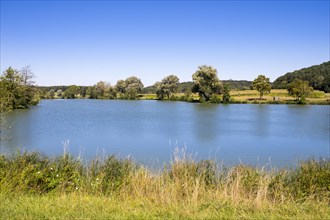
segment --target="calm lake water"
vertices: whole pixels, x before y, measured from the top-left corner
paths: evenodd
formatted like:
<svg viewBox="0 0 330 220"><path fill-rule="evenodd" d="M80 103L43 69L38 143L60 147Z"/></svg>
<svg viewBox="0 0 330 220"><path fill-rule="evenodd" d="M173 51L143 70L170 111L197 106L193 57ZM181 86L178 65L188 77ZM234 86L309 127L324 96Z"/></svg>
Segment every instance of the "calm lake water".
<svg viewBox="0 0 330 220"><path fill-rule="evenodd" d="M164 162L168 163L173 157L173 152L176 147L186 148L186 152L192 154L194 159L215 159L227 165L237 164L241 162L260 166L267 165L280 168L296 165L298 160L310 158L329 157L329 106L264 105L235 104L226 105L201 104L178 102L105 100L43 100L38 106L27 110L16 110L6 115L7 121L11 128L2 133L2 139L8 139L1 142L1 152L7 154L23 149L31 151L38 151L51 156L63 154L64 145L68 146L70 153L76 156L81 155L86 160L99 156L118 154L123 157L129 155L140 163L153 166L162 166Z"/></svg>

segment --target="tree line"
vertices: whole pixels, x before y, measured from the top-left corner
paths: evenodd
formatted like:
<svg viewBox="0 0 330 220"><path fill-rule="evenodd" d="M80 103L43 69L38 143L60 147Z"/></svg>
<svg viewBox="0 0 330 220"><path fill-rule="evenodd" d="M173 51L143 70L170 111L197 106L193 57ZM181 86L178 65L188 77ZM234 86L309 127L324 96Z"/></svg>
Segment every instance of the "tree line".
<svg viewBox="0 0 330 220"><path fill-rule="evenodd" d="M197 68L196 72L192 74L192 82L180 83L178 77L174 75L169 75L164 78L150 87L145 88L141 80L135 76L131 76L124 80L118 80L114 86L104 81L101 81L92 86L79 86L75 85L67 86L55 86L48 90L48 87L40 87L38 90L33 81L34 75L28 65L19 71L10 67L0 76L0 108L1 112L14 109L25 108L38 104L40 98L59 98L72 99L79 98L102 99L127 99L131 100L138 99L141 94L151 92L156 94L158 100L176 100L175 94L178 92L184 93L184 101L194 101L192 94L199 94L199 102L228 103L232 101L230 94L232 80L222 81L218 78L218 72L213 66L203 65ZM309 82L297 78L285 85L289 95L295 97L298 103L306 103L305 98L314 91ZM259 75L253 82L245 81L239 81L238 85L242 86L242 89L256 89L260 94L260 100L263 100L263 95L270 92L272 88L269 78L264 75ZM181 87L179 92L179 85Z"/></svg>

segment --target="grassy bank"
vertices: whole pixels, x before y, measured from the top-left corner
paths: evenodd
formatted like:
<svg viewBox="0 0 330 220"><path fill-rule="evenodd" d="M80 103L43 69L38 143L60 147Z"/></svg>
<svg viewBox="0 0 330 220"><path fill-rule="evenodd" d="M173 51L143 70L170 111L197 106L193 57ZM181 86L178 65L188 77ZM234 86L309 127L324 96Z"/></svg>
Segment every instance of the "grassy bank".
<svg viewBox="0 0 330 220"><path fill-rule="evenodd" d="M182 218L186 219L203 218L213 219L218 218L271 219L330 219L330 160L311 160L303 162L295 169L287 170L268 170L242 165L229 168L224 168L209 160L196 162L178 151L172 164L158 171L152 171L137 165L133 161L126 159L121 159L111 156L104 160L96 159L86 164L67 155L55 158L44 157L37 153L22 153L10 158L5 156L0 156L0 185L1 192L0 219L74 218L146 218Z"/></svg>

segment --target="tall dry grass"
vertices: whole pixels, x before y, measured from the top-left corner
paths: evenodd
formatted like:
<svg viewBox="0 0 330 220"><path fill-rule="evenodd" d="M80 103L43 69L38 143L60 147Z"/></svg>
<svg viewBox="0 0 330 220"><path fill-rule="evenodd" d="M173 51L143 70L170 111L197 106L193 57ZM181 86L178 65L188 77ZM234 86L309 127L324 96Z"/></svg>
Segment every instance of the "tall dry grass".
<svg viewBox="0 0 330 220"><path fill-rule="evenodd" d="M174 153L171 164L158 171L151 171L147 168L136 164L131 159L120 159L114 156L110 156L105 159L96 159L87 164L75 159L68 154L55 158L50 158L35 152L31 153L26 152L20 153L12 157L0 156L0 185L1 195L22 196L27 195L36 197L48 195L54 196L77 195L86 197L113 198L117 201L123 201L122 205L125 206L127 201L137 201L143 207L161 208L170 213L183 212L184 216L190 216L204 210L221 210L229 213L234 210L245 211L269 211L276 207L284 208L284 212L290 212L289 207L295 207L297 213L313 212L313 209L299 210L299 203L312 208L314 203L323 208L322 216L330 216L330 211L328 207L330 203L330 159L310 160L301 162L296 168L287 170L271 170L243 165L226 168L211 160L195 161L193 157L178 149ZM187 207L186 213L177 207ZM242 210L236 208L241 206Z"/></svg>

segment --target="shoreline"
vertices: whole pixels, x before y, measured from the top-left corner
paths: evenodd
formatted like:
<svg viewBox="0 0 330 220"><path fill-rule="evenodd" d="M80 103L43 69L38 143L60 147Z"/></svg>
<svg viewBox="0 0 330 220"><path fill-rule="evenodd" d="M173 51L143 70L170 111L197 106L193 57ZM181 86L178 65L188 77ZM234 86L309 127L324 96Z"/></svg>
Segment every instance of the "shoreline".
<svg viewBox="0 0 330 220"><path fill-rule="evenodd" d="M178 99L176 100L163 100L145 97L144 98L132 99L122 99L118 98L114 99L100 99L80 98L70 99L60 98L48 99L50 98L42 99L40 100L106 100L110 101L113 100L134 101L150 101L171 102L185 102L189 103L206 104L225 104L223 105L232 104L251 104L272 105L297 105L301 106L306 105L330 105L330 99L326 100L317 100L310 101L308 97L307 99L307 103L305 104L300 104L298 103L294 100L281 101L261 100L256 99L252 101L250 100L234 100L228 103L218 102L201 102L198 100L189 101L185 100Z"/></svg>

